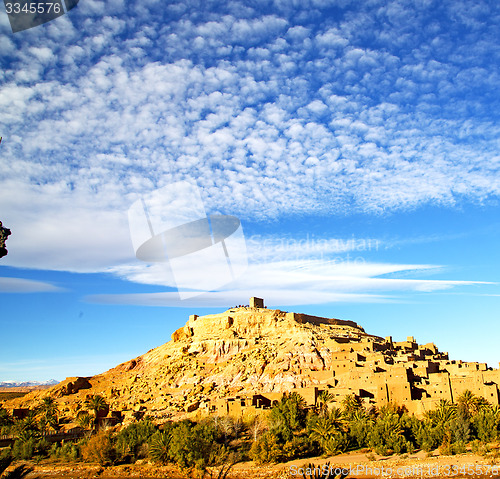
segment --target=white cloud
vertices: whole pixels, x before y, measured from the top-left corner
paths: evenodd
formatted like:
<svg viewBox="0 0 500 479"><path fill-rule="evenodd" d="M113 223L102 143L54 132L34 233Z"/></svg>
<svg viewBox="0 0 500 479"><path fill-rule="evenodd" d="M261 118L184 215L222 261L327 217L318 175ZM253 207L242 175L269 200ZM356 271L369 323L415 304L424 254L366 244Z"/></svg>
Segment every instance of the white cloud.
<svg viewBox="0 0 500 479"><path fill-rule="evenodd" d="M256 296L266 298L266 306L279 305L322 304L340 302L388 302L392 300L387 297L364 294L338 294L320 291L308 291L307 294L298 295L296 289L288 290L281 288L277 290L262 289L258 290L242 290L207 293L185 300L180 300L178 293L157 293L110 295L94 295L86 298L90 303L109 304L120 304L150 306L185 307L226 307L230 304L245 304L249 297Z"/></svg>
<svg viewBox="0 0 500 479"><path fill-rule="evenodd" d="M464 4L445 2L443 24L428 25L433 12L424 4L414 10L398 2L376 2L364 5L333 4L340 9L338 16L322 16L317 9L330 8L331 3L273 5L276 11L263 16L236 1L216 12L205 6L201 16L190 3L161 9L153 3L129 5L139 15L127 17L124 4L88 0L60 19L16 37L0 36L8 55L0 79L2 169L0 178L3 219L13 227L11 265L76 270L99 270L131 262L126 227L122 214L139 195L183 178L198 182L210 211L234 214L243 219L269 219L284 215L395 211L430 203L451 206L461 197L478 204L500 195L500 170L497 84L500 78L488 60L497 47L497 25L474 9L473 18L482 18L487 25L484 39L463 40L446 31L448 16L463 19ZM81 251L89 261L82 267ZM50 251L44 260L39 251Z"/></svg>
<svg viewBox="0 0 500 479"><path fill-rule="evenodd" d="M433 275L441 271L441 266L433 265L377 263L366 259L363 255L376 252L375 247L349 240L345 242L323 242L317 240L308 244L300 241L282 243L259 241L255 238L248 243L251 262L245 274L221 290L199 295L186 301L181 301L177 292L147 294L117 295L99 295L91 297L89 301L130 304L180 306L190 307L227 304L234 301L240 302L249 295L263 295L272 304L292 305L299 304L316 304L338 302L369 302L392 301L406 293L442 291L462 286L493 284L475 281L461 281L422 279L412 279L411 276ZM156 285L161 285L175 289L177 285L168 264L140 265L111 268L113 274L133 282ZM199 268L191 266L192 270L186 273L193 275ZM212 277L217 278L218 274L214 269Z"/></svg>
<svg viewBox="0 0 500 479"><path fill-rule="evenodd" d="M0 277L0 293L41 293L60 292L64 290L49 283L38 281L12 277Z"/></svg>

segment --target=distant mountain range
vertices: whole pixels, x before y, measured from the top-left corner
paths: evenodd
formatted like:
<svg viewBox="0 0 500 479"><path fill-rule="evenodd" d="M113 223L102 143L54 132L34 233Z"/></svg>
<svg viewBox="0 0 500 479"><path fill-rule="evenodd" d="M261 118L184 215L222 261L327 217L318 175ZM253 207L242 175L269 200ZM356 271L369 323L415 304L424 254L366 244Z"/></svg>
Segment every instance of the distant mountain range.
<svg viewBox="0 0 500 479"><path fill-rule="evenodd" d="M0 381L0 388L4 388L25 387L50 386L57 385L59 381L53 379L46 381L42 382L36 381L18 382L14 381Z"/></svg>

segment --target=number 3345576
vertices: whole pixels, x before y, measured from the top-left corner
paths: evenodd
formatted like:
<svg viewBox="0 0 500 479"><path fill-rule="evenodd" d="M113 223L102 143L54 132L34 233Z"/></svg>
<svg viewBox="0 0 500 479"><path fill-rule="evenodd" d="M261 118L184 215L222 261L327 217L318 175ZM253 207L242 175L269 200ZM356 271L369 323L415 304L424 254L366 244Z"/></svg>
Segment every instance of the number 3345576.
<svg viewBox="0 0 500 479"><path fill-rule="evenodd" d="M32 13L31 14L39 13L37 14L53 13L57 14L61 12L61 3L27 3L23 4L15 2L17 3L5 3L7 14Z"/></svg>

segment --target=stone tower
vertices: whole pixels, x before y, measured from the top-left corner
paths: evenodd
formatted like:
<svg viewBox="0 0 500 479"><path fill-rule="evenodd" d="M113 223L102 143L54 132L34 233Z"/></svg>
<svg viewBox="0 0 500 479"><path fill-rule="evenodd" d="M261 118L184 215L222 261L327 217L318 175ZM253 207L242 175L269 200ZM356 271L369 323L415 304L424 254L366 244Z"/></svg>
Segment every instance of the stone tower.
<svg viewBox="0 0 500 479"><path fill-rule="evenodd" d="M251 297L250 299L249 306L252 308L264 308L264 300L261 298L255 297Z"/></svg>

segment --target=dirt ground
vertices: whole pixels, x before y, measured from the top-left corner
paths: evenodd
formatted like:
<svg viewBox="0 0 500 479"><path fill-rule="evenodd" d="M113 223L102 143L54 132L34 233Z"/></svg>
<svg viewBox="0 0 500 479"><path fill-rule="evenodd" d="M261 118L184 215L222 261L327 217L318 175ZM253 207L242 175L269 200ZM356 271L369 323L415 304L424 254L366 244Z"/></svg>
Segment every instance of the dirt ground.
<svg viewBox="0 0 500 479"><path fill-rule="evenodd" d="M500 461L485 458L471 453L452 456L441 456L437 452L431 455L423 451L412 454L396 455L385 457L370 453L356 451L327 458L321 457L302 459L279 464L265 465L258 465L253 462L238 463L230 471L226 479L268 479L303 478L302 473L308 473L307 468L310 463L321 472L332 469L335 475L347 473L349 478L365 479L378 477L400 479L418 478L475 477L500 477ZM194 474L184 473L172 466L159 466L142 461L133 465L124 465L108 467L81 463L62 463L43 461L38 464L32 464L35 469L31 477L37 476L41 479L58 479L62 477L72 479L82 479L99 478L106 479L159 478L180 479L195 478ZM217 478L218 470L213 470L212 477Z"/></svg>

